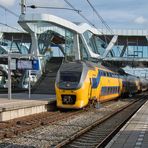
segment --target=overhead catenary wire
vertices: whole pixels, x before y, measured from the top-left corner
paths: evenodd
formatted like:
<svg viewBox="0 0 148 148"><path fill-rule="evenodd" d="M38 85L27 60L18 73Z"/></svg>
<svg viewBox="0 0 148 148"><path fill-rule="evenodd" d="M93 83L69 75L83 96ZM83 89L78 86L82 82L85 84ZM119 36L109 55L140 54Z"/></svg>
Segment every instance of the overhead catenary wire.
<svg viewBox="0 0 148 148"><path fill-rule="evenodd" d="M1 5L0 6L1 8L10 13L16 17L19 17L19 15L12 11Z"/></svg>
<svg viewBox="0 0 148 148"><path fill-rule="evenodd" d="M112 35L113 33L113 32L111 28L110 27L103 18L94 7L89 0L86 0L90 6L96 14L99 19L101 20L102 24L104 24L105 27L109 30Z"/></svg>
<svg viewBox="0 0 148 148"><path fill-rule="evenodd" d="M77 13L84 19L91 25L94 27L95 27L95 25L85 17L82 13L78 12ZM76 9L73 5L66 0L64 0L71 8Z"/></svg>
<svg viewBox="0 0 148 148"><path fill-rule="evenodd" d="M104 35L104 33L99 30L98 29L91 21L86 18L83 14L79 12L78 14L85 20L92 26L96 28L103 36L104 36L106 37L104 38L109 38ZM76 9L71 3L66 0L64 0L71 8ZM106 40L106 39L105 39L105 40Z"/></svg>
<svg viewBox="0 0 148 148"><path fill-rule="evenodd" d="M12 29L16 30L20 32L22 32L22 31L15 27L13 27L7 24L0 22L0 25L6 26Z"/></svg>
<svg viewBox="0 0 148 148"><path fill-rule="evenodd" d="M74 9L63 7L54 7L42 6L30 5L31 6L26 6L33 9L39 8L52 9L56 9L69 10L79 12L81 12L81 10Z"/></svg>
<svg viewBox="0 0 148 148"><path fill-rule="evenodd" d="M91 3L89 0L86 0L95 13L96 13L97 17L101 20L102 24L104 24L104 25L111 34L111 35L115 35L112 29L111 28L106 22L103 18L98 12L95 8ZM119 48L120 50L122 49L120 48Z"/></svg>
<svg viewBox="0 0 148 148"><path fill-rule="evenodd" d="M96 28L104 37L105 39L106 44L107 43L107 39L110 40L110 38L105 35L102 31L98 30L98 28L89 20L81 13L79 12L78 14L92 26ZM64 0L71 8L76 9L71 3L66 0Z"/></svg>
<svg viewBox="0 0 148 148"><path fill-rule="evenodd" d="M5 10L5 15L6 19L7 19L6 12L8 12L16 17L19 17L19 15L12 11L2 5L0 5L0 9L1 8ZM10 28L16 30L20 32L22 32L22 31L15 27L11 26L7 24L7 20L6 21L6 23L4 23L0 22L0 25L2 25Z"/></svg>

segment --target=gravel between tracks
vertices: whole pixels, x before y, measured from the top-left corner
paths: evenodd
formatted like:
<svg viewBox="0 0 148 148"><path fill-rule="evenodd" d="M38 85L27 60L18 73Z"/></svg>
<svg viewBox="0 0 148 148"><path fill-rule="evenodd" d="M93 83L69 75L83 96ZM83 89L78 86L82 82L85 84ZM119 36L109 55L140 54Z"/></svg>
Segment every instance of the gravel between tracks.
<svg viewBox="0 0 148 148"><path fill-rule="evenodd" d="M53 147L59 142L70 136L87 126L99 119L100 119L108 114L113 111L129 103L129 100L125 100L123 101L114 101L110 104L103 106L103 104L101 108L92 110L88 110L87 112L77 115L71 117L62 121L59 121L53 124L46 126L42 126L31 131L25 133L13 138L9 139L9 138L2 140L0 140L0 148L6 148L4 147L11 148L42 148Z"/></svg>

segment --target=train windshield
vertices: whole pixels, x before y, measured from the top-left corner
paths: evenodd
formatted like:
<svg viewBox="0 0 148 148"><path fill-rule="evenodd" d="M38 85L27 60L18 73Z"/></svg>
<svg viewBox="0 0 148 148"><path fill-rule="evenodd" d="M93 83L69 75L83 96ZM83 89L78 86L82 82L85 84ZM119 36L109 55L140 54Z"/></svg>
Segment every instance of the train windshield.
<svg viewBox="0 0 148 148"><path fill-rule="evenodd" d="M60 81L63 82L79 82L80 81L81 73L77 72L78 73L72 72L64 72L63 74L63 71L60 75Z"/></svg>

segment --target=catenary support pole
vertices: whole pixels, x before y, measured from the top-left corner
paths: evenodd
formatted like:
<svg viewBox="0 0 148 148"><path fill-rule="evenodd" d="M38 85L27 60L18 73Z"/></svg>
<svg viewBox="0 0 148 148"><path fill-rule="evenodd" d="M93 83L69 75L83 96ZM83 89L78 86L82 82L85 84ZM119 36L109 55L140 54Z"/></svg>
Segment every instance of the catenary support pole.
<svg viewBox="0 0 148 148"><path fill-rule="evenodd" d="M11 100L12 99L12 95L11 84L11 66L10 68L11 60L11 56L9 52L8 57L8 99Z"/></svg>

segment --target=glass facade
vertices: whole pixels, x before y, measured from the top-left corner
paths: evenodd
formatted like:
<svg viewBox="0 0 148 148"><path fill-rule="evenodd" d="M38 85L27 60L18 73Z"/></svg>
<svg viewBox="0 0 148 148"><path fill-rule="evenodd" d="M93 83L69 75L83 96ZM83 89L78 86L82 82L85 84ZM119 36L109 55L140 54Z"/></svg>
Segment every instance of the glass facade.
<svg viewBox="0 0 148 148"><path fill-rule="evenodd" d="M85 39L92 52L95 52L93 53L103 55L104 51L105 53L105 46L106 48L105 44L106 43L102 40L97 36L93 34L89 31L87 31L83 33Z"/></svg>
<svg viewBox="0 0 148 148"><path fill-rule="evenodd" d="M81 38L79 38L80 47L80 51L81 59L84 60L88 60L89 59L89 55L86 48L85 49L85 45L83 43Z"/></svg>
<svg viewBox="0 0 148 148"><path fill-rule="evenodd" d="M75 58L74 45L74 32L71 31L65 28L48 23L40 22L42 23L34 23L28 24L31 28L37 35L39 53L42 55L55 56L59 56L71 57L72 59Z"/></svg>

